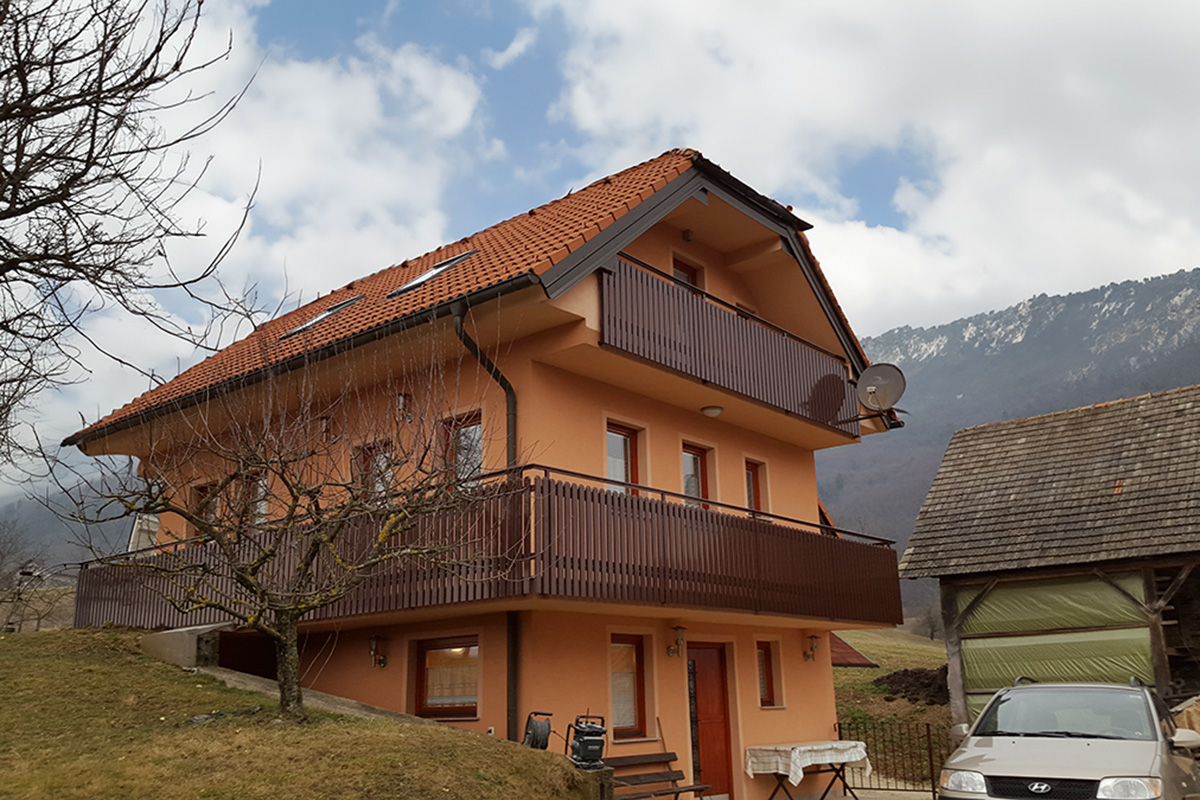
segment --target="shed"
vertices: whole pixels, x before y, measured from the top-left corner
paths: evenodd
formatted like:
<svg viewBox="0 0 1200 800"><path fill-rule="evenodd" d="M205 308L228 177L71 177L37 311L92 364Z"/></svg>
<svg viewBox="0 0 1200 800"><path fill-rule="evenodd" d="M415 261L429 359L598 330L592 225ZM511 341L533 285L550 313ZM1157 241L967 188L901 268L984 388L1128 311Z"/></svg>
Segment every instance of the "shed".
<svg viewBox="0 0 1200 800"><path fill-rule="evenodd" d="M973 717L993 692L1022 675L1039 680L1127 682L1132 676L1153 684L1168 701L1200 693L1200 572L1192 573L1200 558L1200 385L1028 418L988 424L956 432L921 509L899 570L903 578L939 578L949 666L952 713L957 723Z"/></svg>

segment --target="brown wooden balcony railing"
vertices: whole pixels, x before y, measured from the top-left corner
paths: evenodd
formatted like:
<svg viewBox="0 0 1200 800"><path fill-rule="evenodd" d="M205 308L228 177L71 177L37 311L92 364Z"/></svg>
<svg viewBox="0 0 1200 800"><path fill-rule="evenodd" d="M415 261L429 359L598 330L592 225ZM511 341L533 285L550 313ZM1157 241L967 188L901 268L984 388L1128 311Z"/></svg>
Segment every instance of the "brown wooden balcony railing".
<svg viewBox="0 0 1200 800"><path fill-rule="evenodd" d="M711 502L704 507L686 505L681 495L538 467L527 467L509 474L501 489L465 503L460 509L422 519L408 541L446 546L442 563L408 562L375 571L352 595L311 614L308 619L325 619L486 600L534 596L606 601L612 603L741 611L871 623L900 623L901 612L896 553L888 541ZM179 566L205 563L206 545L122 558L123 563L94 563L79 576L76 625L112 623L148 628L167 628L221 621L224 615L209 608L182 615L161 598L187 591ZM239 590L228 577L207 577L205 591L236 597ZM360 535L369 537L373 520L362 519ZM290 560L284 557L275 568L288 570Z"/></svg>
<svg viewBox="0 0 1200 800"><path fill-rule="evenodd" d="M601 340L603 344L854 436L859 436L858 403L844 360L699 290L686 288L651 267L640 268L618 258L613 268L601 274L602 321Z"/></svg>

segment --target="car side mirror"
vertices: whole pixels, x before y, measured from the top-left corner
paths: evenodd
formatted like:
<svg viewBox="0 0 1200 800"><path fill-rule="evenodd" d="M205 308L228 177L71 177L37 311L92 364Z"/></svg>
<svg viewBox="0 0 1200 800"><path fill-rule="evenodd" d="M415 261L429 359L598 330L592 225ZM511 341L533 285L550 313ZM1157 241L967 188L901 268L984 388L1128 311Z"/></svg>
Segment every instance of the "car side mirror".
<svg viewBox="0 0 1200 800"><path fill-rule="evenodd" d="M1200 748L1200 734L1194 730L1183 728L1178 728L1170 740L1172 746L1188 750L1192 750Z"/></svg>
<svg viewBox="0 0 1200 800"><path fill-rule="evenodd" d="M956 724L950 728L950 738L952 742L956 744L965 739L969 731L969 724Z"/></svg>

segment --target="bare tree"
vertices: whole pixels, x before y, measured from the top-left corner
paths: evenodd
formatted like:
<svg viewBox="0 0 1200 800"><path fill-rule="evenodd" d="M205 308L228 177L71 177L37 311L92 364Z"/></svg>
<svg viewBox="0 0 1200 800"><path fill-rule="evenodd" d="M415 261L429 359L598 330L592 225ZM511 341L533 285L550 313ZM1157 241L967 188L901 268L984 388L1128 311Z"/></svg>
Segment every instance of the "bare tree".
<svg viewBox="0 0 1200 800"><path fill-rule="evenodd" d="M39 631L44 624L60 625L67 621L67 601L75 593L69 581L55 580L46 581L48 577L57 578L64 570L52 568L47 569L43 563L44 550L33 545L19 523L10 518L0 518L0 618L3 622L0 631L21 632L29 622Z"/></svg>
<svg viewBox="0 0 1200 800"><path fill-rule="evenodd" d="M298 625L303 618L348 596L373 575L415 560L439 565L476 580L498 579L511 559L467 509L502 501L512 487L502 476L491 480L481 472L488 442L475 402L459 402L457 386L448 384L442 364L431 363L400 378L353 382L330 398L311 388L323 381L303 374L278 379L147 426L138 436L145 453L137 469L127 460L100 460L108 468L98 477L74 472L65 491L81 501L88 496L104 499L98 512L82 513L85 522L147 514L157 518L157 544L153 551L106 558L156 592L180 612L210 611L266 635L274 641L282 714L297 719L304 715L299 666Z"/></svg>
<svg viewBox="0 0 1200 800"><path fill-rule="evenodd" d="M153 293L165 289L183 290L216 313L229 310L222 290L213 289L220 306L198 297L197 285L208 280L233 239L226 240L210 263L188 275L178 274L166 256L165 244L172 239L201 235L200 228L181 225L176 211L204 169L190 166L181 148L219 123L236 103L234 96L182 132L168 134L161 125L160 115L202 99L175 86L217 60L189 61L200 13L199 0L0 0L0 447L0 456L10 456L17 447L15 415L43 388L68 380L86 335L80 325L88 313L113 304L175 335L201 342L209 329L194 334L162 310ZM179 96L166 100L167 89Z"/></svg>
<svg viewBox="0 0 1200 800"><path fill-rule="evenodd" d="M18 523L12 518L0 518L0 596L7 598L19 582L19 571L27 565L33 563L42 555L41 551L32 545Z"/></svg>
<svg viewBox="0 0 1200 800"><path fill-rule="evenodd" d="M918 608L915 613L908 620L909 629L914 634L920 636L927 636L931 640L944 638L944 627L940 604L935 599Z"/></svg>

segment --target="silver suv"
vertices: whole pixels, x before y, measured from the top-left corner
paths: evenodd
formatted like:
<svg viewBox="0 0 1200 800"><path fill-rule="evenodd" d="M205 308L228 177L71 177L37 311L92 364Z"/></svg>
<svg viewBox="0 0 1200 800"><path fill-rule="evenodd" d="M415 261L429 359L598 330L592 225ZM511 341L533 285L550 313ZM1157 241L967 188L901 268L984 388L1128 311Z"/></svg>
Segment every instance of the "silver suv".
<svg viewBox="0 0 1200 800"><path fill-rule="evenodd" d="M1168 708L1152 690L1135 682L1128 686L1108 684L1041 684L1020 682L995 694L971 728L957 726L956 734L966 737L948 759L940 776L939 797L949 800L980 800L987 797L1009 800L1194 800L1200 796L1200 775L1191 751L1200 747L1200 733L1176 727Z"/></svg>

